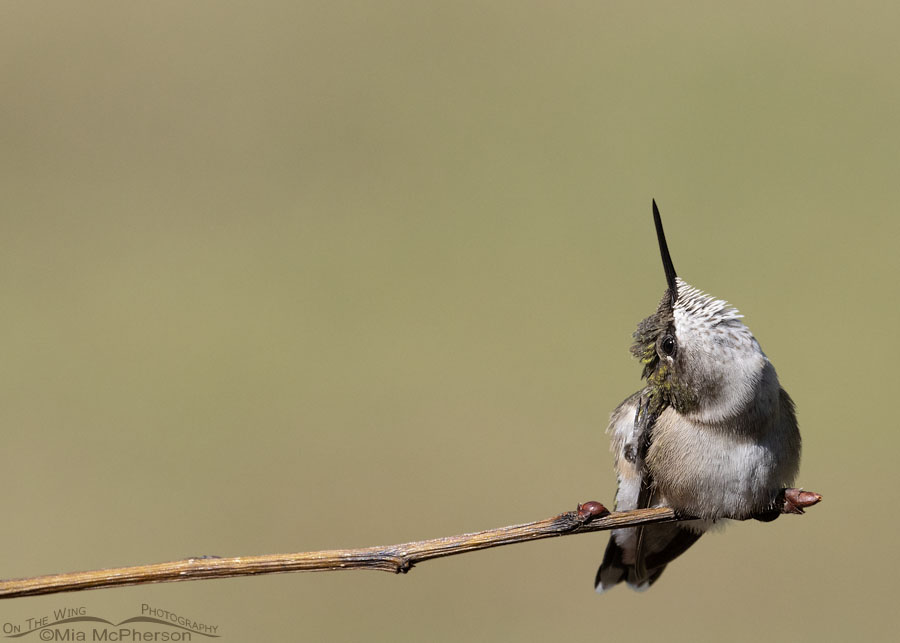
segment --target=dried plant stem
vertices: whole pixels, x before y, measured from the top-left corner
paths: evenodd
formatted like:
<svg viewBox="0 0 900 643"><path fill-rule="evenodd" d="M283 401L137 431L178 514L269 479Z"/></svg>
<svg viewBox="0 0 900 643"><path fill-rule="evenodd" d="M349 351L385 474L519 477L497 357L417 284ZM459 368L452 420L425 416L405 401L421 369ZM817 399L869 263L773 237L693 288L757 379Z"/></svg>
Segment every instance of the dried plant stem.
<svg viewBox="0 0 900 643"><path fill-rule="evenodd" d="M677 520L675 513L667 507L609 514L589 521L574 511L543 520L473 533L395 545L298 553L222 558L192 558L169 562L101 570L68 573L0 581L0 599L151 583L183 581L301 571L327 571L365 569L404 573L419 562L487 548L577 533L584 533L621 527Z"/></svg>
<svg viewBox="0 0 900 643"><path fill-rule="evenodd" d="M668 508L659 508L609 513L599 503L589 502L575 510L548 519L473 533L394 545L297 553L225 558L192 558L170 562L102 570L69 573L0 581L0 599L153 583L185 581L301 571L328 571L365 569L404 573L420 562L482 549L547 538L686 519ZM799 511L818 502L822 498L817 494L810 494L816 498L800 499Z"/></svg>

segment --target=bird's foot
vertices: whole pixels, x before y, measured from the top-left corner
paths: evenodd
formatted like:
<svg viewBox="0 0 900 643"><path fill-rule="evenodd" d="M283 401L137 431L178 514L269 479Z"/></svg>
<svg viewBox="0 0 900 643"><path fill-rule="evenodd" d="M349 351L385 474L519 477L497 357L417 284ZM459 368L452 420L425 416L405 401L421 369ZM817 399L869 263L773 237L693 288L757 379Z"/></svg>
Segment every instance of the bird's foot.
<svg viewBox="0 0 900 643"><path fill-rule="evenodd" d="M803 490L798 488L785 488L780 491L776 497L771 509L751 516L752 519L764 522L769 522L774 520L783 514L803 514L805 509L819 503L822 499L821 495L817 493Z"/></svg>

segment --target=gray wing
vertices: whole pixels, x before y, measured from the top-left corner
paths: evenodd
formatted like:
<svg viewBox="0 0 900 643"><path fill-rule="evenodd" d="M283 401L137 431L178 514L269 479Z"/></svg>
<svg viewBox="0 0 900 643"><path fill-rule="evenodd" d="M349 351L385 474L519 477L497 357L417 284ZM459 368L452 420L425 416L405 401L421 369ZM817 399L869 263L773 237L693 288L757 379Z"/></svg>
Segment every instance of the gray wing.
<svg viewBox="0 0 900 643"><path fill-rule="evenodd" d="M618 529L612 531L605 555L595 578L595 588L599 593L625 580L630 587L639 590L646 589L658 579L669 562L688 549L704 531L687 522L643 527ZM664 498L654 498L652 476L644 461L652 436L652 428L658 414L650 413L647 408L647 388L628 398L612 413L608 430L617 470L618 488L616 499L616 510L623 511L665 504Z"/></svg>
<svg viewBox="0 0 900 643"><path fill-rule="evenodd" d="M641 418L642 400L646 394L646 389L634 394L621 403L612 413L607 431L610 436L617 474L618 486L615 506L617 511L626 511L648 506L651 482L644 458L649 441L646 413ZM598 571L595 584L598 592L626 579L645 575L641 553L643 538L643 529L628 528L613 531L602 563Z"/></svg>

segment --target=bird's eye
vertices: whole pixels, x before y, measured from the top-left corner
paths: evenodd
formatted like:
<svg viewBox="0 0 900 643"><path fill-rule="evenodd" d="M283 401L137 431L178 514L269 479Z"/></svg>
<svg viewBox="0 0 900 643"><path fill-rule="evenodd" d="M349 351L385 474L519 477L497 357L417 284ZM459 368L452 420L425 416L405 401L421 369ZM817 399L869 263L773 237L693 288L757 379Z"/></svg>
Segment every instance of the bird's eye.
<svg viewBox="0 0 900 643"><path fill-rule="evenodd" d="M664 355L669 356L669 357L673 356L676 350L676 342L674 337L670 335L666 335L662 340L660 344L660 348Z"/></svg>

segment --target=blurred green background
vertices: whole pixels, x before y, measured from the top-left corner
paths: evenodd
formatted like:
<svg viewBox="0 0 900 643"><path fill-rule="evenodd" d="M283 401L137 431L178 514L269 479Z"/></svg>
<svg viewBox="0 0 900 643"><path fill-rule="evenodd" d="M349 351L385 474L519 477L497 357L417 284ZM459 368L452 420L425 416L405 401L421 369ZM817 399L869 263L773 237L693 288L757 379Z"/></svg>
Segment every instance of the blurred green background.
<svg viewBox="0 0 900 643"><path fill-rule="evenodd" d="M426 563L405 577L379 573L299 574L130 588L0 602L0 621L17 621L69 605L115 621L134 615L142 602L219 625L223 640L445 641L540 640L877 640L895 637L898 516L890 508L896 487L897 424L891 403L900 383L892 354L898 323L900 163L900 11L896 4L722 3L199 2L6 3L0 28L0 186L0 425L2 432L2 578L161 561L202 554L243 555L383 544L447 535L547 517L589 499L612 503L615 482L604 429L609 411L641 384L628 348L635 324L654 309L665 287L649 213L651 196L661 205L675 264L686 281L739 306L798 405L805 450L798 484L823 493L826 501L803 517L734 526L700 541L647 593L591 591L607 536L595 534L509 547Z"/></svg>

